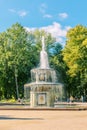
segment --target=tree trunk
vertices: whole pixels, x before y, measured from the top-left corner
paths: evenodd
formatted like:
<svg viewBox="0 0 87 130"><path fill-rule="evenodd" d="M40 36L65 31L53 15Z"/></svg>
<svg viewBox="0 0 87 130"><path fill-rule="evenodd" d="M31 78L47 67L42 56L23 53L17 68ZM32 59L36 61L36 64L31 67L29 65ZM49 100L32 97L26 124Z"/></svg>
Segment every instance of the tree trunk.
<svg viewBox="0 0 87 130"><path fill-rule="evenodd" d="M18 78L17 69L15 66L15 80L16 90L17 100L19 97L19 92L18 87L19 89L18 85L18 81L17 76Z"/></svg>

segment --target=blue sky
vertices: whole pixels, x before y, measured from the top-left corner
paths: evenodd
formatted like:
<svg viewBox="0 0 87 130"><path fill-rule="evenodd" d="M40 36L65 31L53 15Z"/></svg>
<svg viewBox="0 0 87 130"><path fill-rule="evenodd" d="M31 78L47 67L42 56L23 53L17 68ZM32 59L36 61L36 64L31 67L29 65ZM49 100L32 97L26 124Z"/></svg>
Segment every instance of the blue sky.
<svg viewBox="0 0 87 130"><path fill-rule="evenodd" d="M87 0L49 0L0 0L0 32L2 32L6 30L6 29L10 27L17 22L21 24L23 26L27 28L25 29L32 30L37 28L39 29L43 29L47 31L52 33L52 35L56 37L58 42L63 42L62 40L65 36L68 29L72 27L74 27L78 24L82 24L83 26L87 26Z"/></svg>

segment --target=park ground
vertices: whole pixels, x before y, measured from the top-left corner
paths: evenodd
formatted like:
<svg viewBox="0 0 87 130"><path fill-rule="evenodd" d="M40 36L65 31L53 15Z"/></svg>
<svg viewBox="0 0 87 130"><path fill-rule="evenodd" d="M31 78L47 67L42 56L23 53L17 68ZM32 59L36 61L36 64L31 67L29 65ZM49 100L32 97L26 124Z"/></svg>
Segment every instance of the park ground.
<svg viewBox="0 0 87 130"><path fill-rule="evenodd" d="M45 111L47 110L43 111L41 110L42 111L28 110L0 110L0 130L87 130L87 111Z"/></svg>

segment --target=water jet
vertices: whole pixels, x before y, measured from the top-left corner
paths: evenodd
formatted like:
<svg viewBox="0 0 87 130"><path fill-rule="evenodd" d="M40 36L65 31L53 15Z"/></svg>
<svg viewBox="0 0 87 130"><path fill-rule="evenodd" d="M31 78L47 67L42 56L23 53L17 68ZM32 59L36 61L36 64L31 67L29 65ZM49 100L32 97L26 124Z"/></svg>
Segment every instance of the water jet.
<svg viewBox="0 0 87 130"><path fill-rule="evenodd" d="M64 97L65 99L64 85L58 81L57 82L57 78L55 70L52 67L51 69L49 64L48 57L46 50L44 37L42 37L42 49L40 53L40 66L37 68L32 69L31 72L31 83L28 83L24 85L24 94L26 99L29 99L30 98L30 106L33 107L54 107L54 103L56 100L60 102L64 101L63 100ZM30 97L29 96L30 94Z"/></svg>

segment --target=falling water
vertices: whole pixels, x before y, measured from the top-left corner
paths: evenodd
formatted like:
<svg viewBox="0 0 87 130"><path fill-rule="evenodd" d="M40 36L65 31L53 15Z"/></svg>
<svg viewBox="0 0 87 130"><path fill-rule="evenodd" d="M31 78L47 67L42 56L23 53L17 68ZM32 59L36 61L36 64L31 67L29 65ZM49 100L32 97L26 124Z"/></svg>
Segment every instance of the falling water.
<svg viewBox="0 0 87 130"><path fill-rule="evenodd" d="M41 69L45 69L49 68L48 56L46 51L45 50L45 46L44 37L42 37L42 49L40 53L40 67Z"/></svg>

